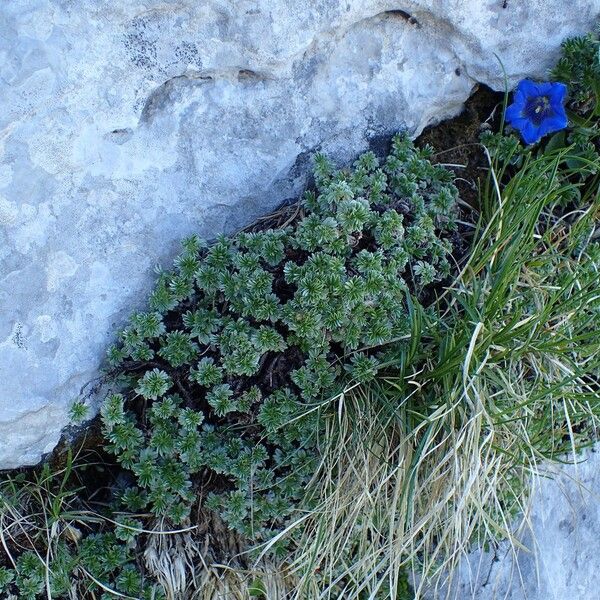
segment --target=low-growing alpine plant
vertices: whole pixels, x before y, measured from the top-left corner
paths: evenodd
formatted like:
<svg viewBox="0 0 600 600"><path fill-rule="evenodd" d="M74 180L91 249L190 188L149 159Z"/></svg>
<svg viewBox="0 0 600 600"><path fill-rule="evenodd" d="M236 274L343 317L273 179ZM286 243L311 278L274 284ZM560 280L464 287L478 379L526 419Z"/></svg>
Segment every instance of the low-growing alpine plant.
<svg viewBox="0 0 600 600"><path fill-rule="evenodd" d="M561 45L562 55L551 71L551 77L555 80L565 83L569 89L569 99L567 104L578 121L583 117L588 120L597 119L600 114L600 28L596 27L596 30L585 35L568 38Z"/></svg>
<svg viewBox="0 0 600 600"><path fill-rule="evenodd" d="M296 218L286 227L241 232L230 238L221 236L210 246L194 236L185 241L172 271L160 273L146 313L135 314L108 355L121 387L105 401L101 414L110 451L135 474L136 484L122 494L131 510L147 508L177 524L186 521L196 500L218 513L231 528L257 542L282 527L301 499L318 461L319 413L327 399L349 381L368 382L376 376L389 342L402 343L410 335L409 299L450 274L451 233L456 229L456 192L451 171L429 162L430 148L416 149L406 135L394 138L391 153L382 164L371 152L360 157L351 170L335 171L324 155L315 157L316 190L307 194ZM201 493L197 484L200 473L204 482Z"/></svg>

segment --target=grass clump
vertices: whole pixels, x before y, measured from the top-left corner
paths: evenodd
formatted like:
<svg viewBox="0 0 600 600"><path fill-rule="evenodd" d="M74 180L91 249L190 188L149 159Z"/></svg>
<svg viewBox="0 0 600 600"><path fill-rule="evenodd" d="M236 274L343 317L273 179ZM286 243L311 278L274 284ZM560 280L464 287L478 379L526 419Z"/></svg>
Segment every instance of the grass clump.
<svg viewBox="0 0 600 600"><path fill-rule="evenodd" d="M4 552L0 557L0 597L9 600L35 600L41 598L80 598L103 600L116 597L149 600L158 600L166 598L160 587L145 576L139 557L138 535L141 524L129 518L112 516L117 520L106 520L100 513L93 510L79 497L83 489L81 481L82 470L93 469L90 459L81 457L74 459L68 454L64 466L53 468L48 464L28 477L25 473L4 477L0 484L0 544Z"/></svg>

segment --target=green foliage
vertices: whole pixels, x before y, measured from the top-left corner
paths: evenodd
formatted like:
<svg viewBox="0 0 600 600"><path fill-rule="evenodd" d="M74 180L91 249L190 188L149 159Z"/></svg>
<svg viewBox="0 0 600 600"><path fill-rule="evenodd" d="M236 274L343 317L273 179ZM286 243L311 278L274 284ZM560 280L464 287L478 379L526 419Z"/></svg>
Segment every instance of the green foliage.
<svg viewBox="0 0 600 600"><path fill-rule="evenodd" d="M223 369L217 365L215 363L214 359L210 357L204 357L199 362L196 368L190 369L190 379L191 379L203 387L210 387L221 382L223 378Z"/></svg>
<svg viewBox="0 0 600 600"><path fill-rule="evenodd" d="M86 420L89 412L89 408L84 402L80 401L76 401L71 407L69 415L71 422L75 424L79 424Z"/></svg>
<svg viewBox="0 0 600 600"><path fill-rule="evenodd" d="M395 137L391 154L382 164L371 152L358 159L351 170L336 171L322 155L315 158L316 191L307 193L301 216L285 228L241 233L206 245L195 236L186 241L172 271L160 272L148 312L136 314L120 336L121 343L110 350L110 362L120 370L121 393L108 397L102 410L104 432L121 464L134 472L138 485L124 492L123 499L132 510L145 508L178 524L187 518L194 500L191 480L199 471L217 474L221 483L205 500L233 529L256 541L264 540L283 527L294 512L315 469L320 432L317 405L349 380L366 383L377 375L382 350L369 348L409 336L408 297L450 274L448 239L455 227L457 193L451 172L428 161L430 149L417 150L406 136Z"/></svg>
<svg viewBox="0 0 600 600"><path fill-rule="evenodd" d="M584 36L569 38L562 43L562 55L551 73L553 79L564 82L568 85L571 106L579 112L586 114L591 113L595 116L600 116L600 41L597 32L591 32Z"/></svg>
<svg viewBox="0 0 600 600"><path fill-rule="evenodd" d="M379 366L379 362L374 356L367 356L362 353L354 355L351 359L350 364L346 365L346 368L353 378L360 383L366 383L375 379Z"/></svg>
<svg viewBox="0 0 600 600"><path fill-rule="evenodd" d="M167 373L155 367L153 370L145 372L144 376L140 380L138 386L135 391L146 399L155 400L164 395L172 386L172 381ZM170 355L167 349L166 355Z"/></svg>
<svg viewBox="0 0 600 600"><path fill-rule="evenodd" d="M0 567L0 592L8 590L8 587L14 579L15 575L14 571L4 567Z"/></svg>
<svg viewBox="0 0 600 600"><path fill-rule="evenodd" d="M164 338L158 354L163 358L173 367L179 367L190 362L197 355L198 347L192 341L190 334L179 331L175 331L167 334Z"/></svg>
<svg viewBox="0 0 600 600"><path fill-rule="evenodd" d="M25 600L44 600L51 597L56 599L132 597L142 600L164 600L165 596L157 583L144 577L137 560L139 552L137 537L141 524L130 517L119 517L115 532L110 531L112 524L100 528L98 516L84 508L79 497L78 471L89 467L84 460L81 465L75 463L69 453L64 469L52 471L48 465L30 473L3 477L0 481L0 522L3 528L2 533L3 549L12 567L0 567L0 594L2 598L17 598ZM98 532L83 535L91 527Z"/></svg>
<svg viewBox="0 0 600 600"><path fill-rule="evenodd" d="M233 392L229 384L220 384L215 386L207 393L206 398L209 404L214 410L216 415L220 417L230 412L233 412L236 408L236 403L232 398Z"/></svg>
<svg viewBox="0 0 600 600"><path fill-rule="evenodd" d="M95 534L89 535L82 540L79 550L79 563L91 576L93 585L93 579L105 583L106 587L135 598L148 598L152 596L150 590L144 590L143 580L133 560L134 556L130 545L124 544L115 534L109 533L107 534Z"/></svg>

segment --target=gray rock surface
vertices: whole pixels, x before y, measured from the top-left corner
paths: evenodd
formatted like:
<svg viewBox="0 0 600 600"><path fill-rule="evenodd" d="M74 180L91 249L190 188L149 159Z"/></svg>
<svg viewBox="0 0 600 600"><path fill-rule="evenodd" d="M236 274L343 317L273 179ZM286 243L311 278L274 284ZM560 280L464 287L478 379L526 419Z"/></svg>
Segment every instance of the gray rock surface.
<svg viewBox="0 0 600 600"><path fill-rule="evenodd" d="M599 542L600 533L600 446L578 458L578 464L562 465L536 480L530 510L517 537L523 547L518 549L505 542L492 552L476 551L464 559L456 574L452 585L426 595L427 600L600 600Z"/></svg>
<svg viewBox="0 0 600 600"><path fill-rule="evenodd" d="M194 231L206 236L237 227L303 190L309 168L309 155L318 148L345 162L365 148L368 138L405 128L415 135L430 123L457 113L476 81L503 88L503 76L494 52L502 59L511 85L522 76L543 76L565 36L587 30L600 10L600 0L573 0L566 11L564 0L310 0L299 2L275 0L3 0L0 11L0 469L34 463L57 443L71 403L97 374L104 350L126 315L143 301L152 281L154 264L170 260L181 237Z"/></svg>

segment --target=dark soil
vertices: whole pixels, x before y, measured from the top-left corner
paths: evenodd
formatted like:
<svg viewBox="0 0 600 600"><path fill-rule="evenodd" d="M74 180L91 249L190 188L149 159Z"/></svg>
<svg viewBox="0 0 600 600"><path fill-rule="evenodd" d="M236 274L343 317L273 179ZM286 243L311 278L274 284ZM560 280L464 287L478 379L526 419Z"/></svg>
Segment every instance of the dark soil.
<svg viewBox="0 0 600 600"><path fill-rule="evenodd" d="M432 162L451 165L457 176L456 184L459 190L461 199L476 210L478 205L478 186L481 178L486 176L488 165L487 159L479 142L481 133L486 130L498 131L504 94L496 92L485 86L479 86L467 102L462 113L455 118L425 129L416 141L417 146L432 145L436 152Z"/></svg>

